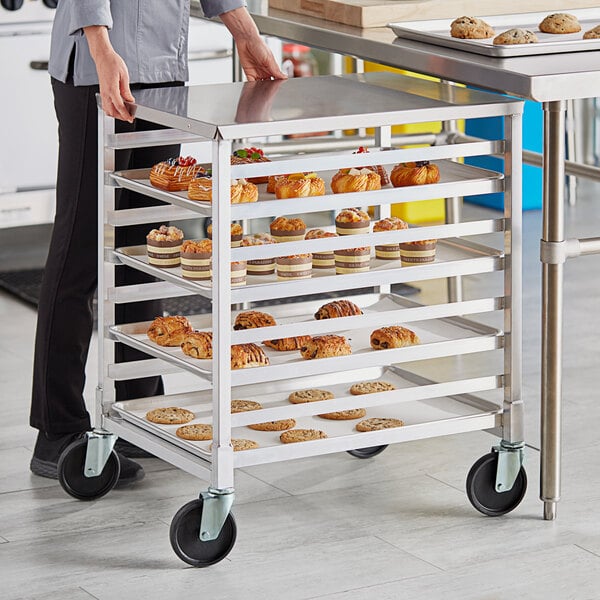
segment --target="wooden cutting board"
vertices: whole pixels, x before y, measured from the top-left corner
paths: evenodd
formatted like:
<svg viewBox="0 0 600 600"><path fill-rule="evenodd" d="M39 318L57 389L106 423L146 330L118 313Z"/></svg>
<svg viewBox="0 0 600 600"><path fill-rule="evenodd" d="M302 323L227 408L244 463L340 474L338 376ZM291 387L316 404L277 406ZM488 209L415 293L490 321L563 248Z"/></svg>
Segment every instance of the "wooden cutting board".
<svg viewBox="0 0 600 600"><path fill-rule="evenodd" d="M506 14L524 12L566 12L570 9L594 7L598 5L598 0L530 0L526 2L514 0L505 0L501 3L496 0L426 0L421 1L409 0L269 0L269 7L363 28L384 26L391 22L451 18L455 18L463 15L476 16Z"/></svg>

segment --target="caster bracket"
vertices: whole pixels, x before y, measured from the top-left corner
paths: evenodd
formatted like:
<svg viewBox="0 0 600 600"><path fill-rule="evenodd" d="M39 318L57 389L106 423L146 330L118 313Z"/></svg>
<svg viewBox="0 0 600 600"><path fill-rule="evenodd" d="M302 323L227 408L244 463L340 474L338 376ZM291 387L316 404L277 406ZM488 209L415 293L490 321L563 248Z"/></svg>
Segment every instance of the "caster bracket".
<svg viewBox="0 0 600 600"><path fill-rule="evenodd" d="M226 520L230 512L234 499L234 490L231 488L221 489L209 488L207 492L202 492L203 506L199 534L200 540L204 542L217 539Z"/></svg>
<svg viewBox="0 0 600 600"><path fill-rule="evenodd" d="M502 441L500 445L492 448L492 451L498 453L498 459L495 486L496 492L500 493L510 491L513 487L524 461L524 442L513 444Z"/></svg>
<svg viewBox="0 0 600 600"><path fill-rule="evenodd" d="M89 478L99 476L102 472L114 447L117 437L116 435L102 429L95 429L86 433L87 439L87 444L84 471L84 476Z"/></svg>

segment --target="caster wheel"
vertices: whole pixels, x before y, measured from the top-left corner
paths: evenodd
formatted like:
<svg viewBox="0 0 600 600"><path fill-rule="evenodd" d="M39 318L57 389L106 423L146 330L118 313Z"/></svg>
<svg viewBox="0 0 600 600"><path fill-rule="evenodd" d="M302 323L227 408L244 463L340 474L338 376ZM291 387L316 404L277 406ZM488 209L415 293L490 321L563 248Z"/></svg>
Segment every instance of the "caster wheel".
<svg viewBox="0 0 600 600"><path fill-rule="evenodd" d="M214 540L204 542L200 540L199 536L203 504L203 499L199 498L184 505L173 517L170 528L170 541L174 551L183 561L195 567L206 567L214 564L222 560L229 554L233 547L236 539L237 531L236 523L231 512L227 517L218 537Z"/></svg>
<svg viewBox="0 0 600 600"><path fill-rule="evenodd" d="M348 450L348 454L360 459L366 459L371 458L383 452L387 447L387 445L380 445L382 446L377 446L362 448L358 449Z"/></svg>
<svg viewBox="0 0 600 600"><path fill-rule="evenodd" d="M521 467L511 490L504 492L497 492L495 489L498 455L495 451L483 456L473 465L468 474L466 482L466 489L468 497L475 509L488 516L500 516L508 513L515 509L521 502L527 489L527 479L525 469Z"/></svg>
<svg viewBox="0 0 600 600"><path fill-rule="evenodd" d="M114 451L110 454L107 462L101 474L94 477L85 477L84 473L87 445L87 439L83 438L75 441L66 448L61 455L57 466L59 482L65 491L70 495L80 500L91 500L102 497L114 487L118 480L120 472L120 465L118 456Z"/></svg>

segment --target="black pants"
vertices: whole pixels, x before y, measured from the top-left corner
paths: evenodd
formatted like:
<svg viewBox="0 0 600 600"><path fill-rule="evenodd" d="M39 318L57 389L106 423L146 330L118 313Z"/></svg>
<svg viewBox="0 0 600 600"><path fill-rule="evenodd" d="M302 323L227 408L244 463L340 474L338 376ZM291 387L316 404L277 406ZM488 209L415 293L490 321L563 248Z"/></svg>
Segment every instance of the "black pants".
<svg viewBox="0 0 600 600"><path fill-rule="evenodd" d="M93 298L97 285L97 113L96 100L97 86L75 86L52 80L55 108L59 125L59 152L56 197L56 216L39 300L34 362L32 398L30 421L31 426L52 434L79 432L90 428L90 419L84 400L85 368L93 326ZM116 158L116 169L149 167L163 159L179 155L179 145L118 151ZM163 394L162 381L158 376L116 383L117 400ZM116 305L116 323L150 320L161 313L160 303L155 301ZM116 228L116 246L144 244L147 232L158 224ZM127 190L118 190L117 209L141 207L161 203ZM116 274L116 285L141 283L153 280L146 275L124 266L118 266ZM156 125L137 119L133 124L116 120L116 132L156 129ZM138 351L116 344L116 362L138 360L148 357ZM132 90L159 86L132 85Z"/></svg>

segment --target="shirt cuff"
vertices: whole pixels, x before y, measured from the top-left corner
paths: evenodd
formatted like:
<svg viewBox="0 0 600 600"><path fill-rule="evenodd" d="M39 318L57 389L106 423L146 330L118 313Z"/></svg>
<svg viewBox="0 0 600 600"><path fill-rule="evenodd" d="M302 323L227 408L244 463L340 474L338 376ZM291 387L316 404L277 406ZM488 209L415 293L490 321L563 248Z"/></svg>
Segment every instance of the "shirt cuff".
<svg viewBox="0 0 600 600"><path fill-rule="evenodd" d="M200 1L204 15L208 18L212 18L226 12L246 6L246 2L243 0L200 0Z"/></svg>
<svg viewBox="0 0 600 600"><path fill-rule="evenodd" d="M113 27L113 22L111 13L109 0L71 0L70 5L70 10L71 16L69 26L69 35L80 33L83 28L89 26L105 26L109 29Z"/></svg>

